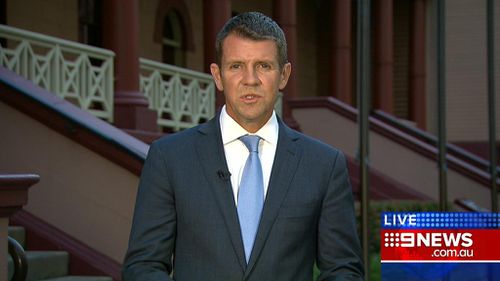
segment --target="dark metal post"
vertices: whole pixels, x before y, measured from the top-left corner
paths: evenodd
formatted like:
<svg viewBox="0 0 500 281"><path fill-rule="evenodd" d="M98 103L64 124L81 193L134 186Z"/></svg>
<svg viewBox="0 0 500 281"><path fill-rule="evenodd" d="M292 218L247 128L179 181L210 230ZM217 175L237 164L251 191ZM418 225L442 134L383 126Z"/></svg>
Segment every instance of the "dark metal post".
<svg viewBox="0 0 500 281"><path fill-rule="evenodd" d="M491 208L492 212L498 212L498 202L497 186L496 182L497 174L496 170L497 162L496 140L495 107L495 71L494 66L495 62L494 47L494 39L495 41L494 32L494 0L487 0L487 46L488 86L488 102L489 136L490 166L491 188Z"/></svg>
<svg viewBox="0 0 500 281"><path fill-rule="evenodd" d="M440 211L447 211L447 172L446 153L447 155L446 146L446 106L445 91L446 87L445 64L445 0L437 0L437 50L438 54L437 59L437 67L438 77L437 81L438 85L438 143L439 154L438 156L439 178L439 195Z"/></svg>
<svg viewBox="0 0 500 281"><path fill-rule="evenodd" d="M370 90L371 86L370 81L370 69L371 65L370 60L370 21L371 9L370 0L358 0L357 27L357 90L358 112L359 138L359 146L361 197L361 228L365 277L365 281L369 280L370 257L369 254L369 231L368 227L369 201L369 182L368 173L369 169L368 165L369 155L369 122L370 100Z"/></svg>

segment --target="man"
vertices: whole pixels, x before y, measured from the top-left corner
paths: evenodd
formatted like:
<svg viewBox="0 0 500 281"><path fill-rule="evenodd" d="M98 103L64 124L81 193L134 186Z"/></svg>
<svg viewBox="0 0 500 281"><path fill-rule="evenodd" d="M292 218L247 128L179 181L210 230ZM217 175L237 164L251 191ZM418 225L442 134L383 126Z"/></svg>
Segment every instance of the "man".
<svg viewBox="0 0 500 281"><path fill-rule="evenodd" d="M161 139L152 144L142 173L128 252L124 263L123 280L230 281L304 281L312 279L312 270L315 262L321 272L319 280L363 280L359 241L356 232L352 195L344 156L339 151L290 129L277 118L273 110L279 91L286 86L291 70L286 55L286 42L283 32L273 20L260 13L243 13L231 19L218 34L216 44L217 64L211 64L211 71L218 89L224 92L226 102L220 113L207 123Z"/></svg>

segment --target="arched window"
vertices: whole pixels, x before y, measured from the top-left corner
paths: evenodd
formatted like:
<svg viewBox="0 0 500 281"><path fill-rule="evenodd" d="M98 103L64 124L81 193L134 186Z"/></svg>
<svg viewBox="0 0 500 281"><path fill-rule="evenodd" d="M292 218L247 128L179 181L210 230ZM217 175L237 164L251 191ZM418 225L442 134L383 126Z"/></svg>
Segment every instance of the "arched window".
<svg viewBox="0 0 500 281"><path fill-rule="evenodd" d="M174 10L170 10L165 17L163 27L162 47L163 46L162 52L163 62L169 64L185 67L185 56L183 42L184 42L183 37L184 36L183 27L179 14Z"/></svg>
<svg viewBox="0 0 500 281"><path fill-rule="evenodd" d="M187 56L187 52L194 52L193 34L191 26L191 22L188 9L183 0L159 0L157 10L155 21L154 38L154 42L162 45L162 62L182 67L186 67Z"/></svg>

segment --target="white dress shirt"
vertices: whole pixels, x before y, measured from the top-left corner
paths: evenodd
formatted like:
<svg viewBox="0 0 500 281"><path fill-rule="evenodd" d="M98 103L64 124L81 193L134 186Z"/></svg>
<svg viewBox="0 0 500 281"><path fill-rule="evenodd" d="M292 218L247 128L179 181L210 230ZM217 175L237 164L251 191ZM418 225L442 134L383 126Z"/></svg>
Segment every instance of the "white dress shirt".
<svg viewBox="0 0 500 281"><path fill-rule="evenodd" d="M266 124L254 134L249 133L243 128L228 114L225 104L221 111L220 118L220 123L222 140L224 147L225 156L229 171L235 202L237 205L238 192L243 171L249 152L246 146L238 139L244 135L257 135L262 139L259 143L259 148L258 153L263 171L263 178L264 196L266 196L271 172L277 147L279 127L275 112L272 115Z"/></svg>

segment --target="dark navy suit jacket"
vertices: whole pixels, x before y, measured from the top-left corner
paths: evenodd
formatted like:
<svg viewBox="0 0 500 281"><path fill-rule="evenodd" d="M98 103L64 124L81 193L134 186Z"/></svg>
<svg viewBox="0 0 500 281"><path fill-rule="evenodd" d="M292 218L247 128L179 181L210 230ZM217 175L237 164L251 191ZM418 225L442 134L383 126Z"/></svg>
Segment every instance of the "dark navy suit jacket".
<svg viewBox="0 0 500 281"><path fill-rule="evenodd" d="M359 241L356 231L352 192L348 178L345 158L341 152L318 141L294 131L279 121L279 135L276 153L259 228L250 261L246 264L235 202L230 181L225 175L227 170L218 116L205 124L162 138L152 144L142 171L129 245L123 268L123 281L175 280L181 281L311 281L314 261L322 272L319 280L362 280L363 272Z"/></svg>

